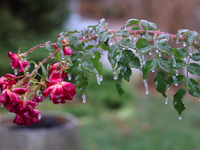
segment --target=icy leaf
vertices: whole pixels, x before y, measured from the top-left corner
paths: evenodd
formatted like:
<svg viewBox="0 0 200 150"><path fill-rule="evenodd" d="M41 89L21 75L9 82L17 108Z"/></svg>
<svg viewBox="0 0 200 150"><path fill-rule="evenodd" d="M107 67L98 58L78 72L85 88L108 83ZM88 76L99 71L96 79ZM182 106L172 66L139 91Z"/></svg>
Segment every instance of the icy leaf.
<svg viewBox="0 0 200 150"><path fill-rule="evenodd" d="M185 109L185 107L182 101L184 96L186 95L186 90L182 88L183 89L179 89L174 96L173 103L174 107L180 116L182 115L182 113Z"/></svg>

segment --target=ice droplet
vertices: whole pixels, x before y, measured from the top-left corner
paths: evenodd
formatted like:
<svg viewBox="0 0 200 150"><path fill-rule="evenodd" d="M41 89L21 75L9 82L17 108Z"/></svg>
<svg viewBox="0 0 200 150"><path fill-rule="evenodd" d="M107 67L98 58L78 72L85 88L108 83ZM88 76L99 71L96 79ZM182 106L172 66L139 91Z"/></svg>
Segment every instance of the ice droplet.
<svg viewBox="0 0 200 150"><path fill-rule="evenodd" d="M199 106L200 104L200 97L199 99Z"/></svg>
<svg viewBox="0 0 200 150"><path fill-rule="evenodd" d="M183 119L182 118L182 116L179 116L179 120Z"/></svg>
<svg viewBox="0 0 200 150"><path fill-rule="evenodd" d="M91 58L95 58L95 54L91 56L93 57Z"/></svg>
<svg viewBox="0 0 200 150"><path fill-rule="evenodd" d="M156 53L158 53L159 52L156 48Z"/></svg>
<svg viewBox="0 0 200 150"><path fill-rule="evenodd" d="M68 74L67 77L68 75L68 79L70 82L72 78L71 75Z"/></svg>
<svg viewBox="0 0 200 150"><path fill-rule="evenodd" d="M148 36L149 34L149 30L147 28L145 35Z"/></svg>
<svg viewBox="0 0 200 150"><path fill-rule="evenodd" d="M82 96L83 103L86 103L86 95L84 93Z"/></svg>
<svg viewBox="0 0 200 150"><path fill-rule="evenodd" d="M173 65L173 67L176 67L176 64L175 55L172 55Z"/></svg>
<svg viewBox="0 0 200 150"><path fill-rule="evenodd" d="M188 60L187 59L187 57L184 57L184 61Z"/></svg>
<svg viewBox="0 0 200 150"><path fill-rule="evenodd" d="M189 55L191 56L193 52L192 53L192 49L193 51L192 46L187 47L189 48Z"/></svg>
<svg viewBox="0 0 200 150"><path fill-rule="evenodd" d="M1 107L4 107L4 104L2 102L1 105L0 103Z"/></svg>
<svg viewBox="0 0 200 150"><path fill-rule="evenodd" d="M187 43L184 41L183 42L183 46L185 47Z"/></svg>
<svg viewBox="0 0 200 150"><path fill-rule="evenodd" d="M124 30L127 30L127 25L125 23Z"/></svg>
<svg viewBox="0 0 200 150"><path fill-rule="evenodd" d="M172 76L174 83L175 86L178 86L177 80L176 76Z"/></svg>
<svg viewBox="0 0 200 150"><path fill-rule="evenodd" d="M64 49L60 49L60 53L61 53L62 60L64 60L65 56L63 50Z"/></svg>
<svg viewBox="0 0 200 150"><path fill-rule="evenodd" d="M159 53L159 57L163 56L162 55L160 51Z"/></svg>
<svg viewBox="0 0 200 150"><path fill-rule="evenodd" d="M18 73L17 69L14 69L14 74L17 75Z"/></svg>
<svg viewBox="0 0 200 150"><path fill-rule="evenodd" d="M179 44L179 38L176 39L176 44Z"/></svg>
<svg viewBox="0 0 200 150"><path fill-rule="evenodd" d="M168 104L168 98L165 98L165 104Z"/></svg>
<svg viewBox="0 0 200 150"><path fill-rule="evenodd" d="M150 57L152 54L151 50L149 53Z"/></svg>
<svg viewBox="0 0 200 150"><path fill-rule="evenodd" d="M118 77L116 69L116 67L114 67L113 70L114 79L115 81Z"/></svg>
<svg viewBox="0 0 200 150"><path fill-rule="evenodd" d="M109 42L110 40L109 45L112 46L113 45L111 37L110 39Z"/></svg>
<svg viewBox="0 0 200 150"><path fill-rule="evenodd" d="M39 120L41 120L41 114L39 114L38 117Z"/></svg>
<svg viewBox="0 0 200 150"><path fill-rule="evenodd" d="M152 70L152 73L156 72L154 71L156 70Z"/></svg>
<svg viewBox="0 0 200 150"><path fill-rule="evenodd" d="M145 89L147 96L149 94L148 85L146 78L144 81L143 79L144 87L145 85Z"/></svg>
<svg viewBox="0 0 200 150"><path fill-rule="evenodd" d="M10 112L8 110L8 114L10 114Z"/></svg>

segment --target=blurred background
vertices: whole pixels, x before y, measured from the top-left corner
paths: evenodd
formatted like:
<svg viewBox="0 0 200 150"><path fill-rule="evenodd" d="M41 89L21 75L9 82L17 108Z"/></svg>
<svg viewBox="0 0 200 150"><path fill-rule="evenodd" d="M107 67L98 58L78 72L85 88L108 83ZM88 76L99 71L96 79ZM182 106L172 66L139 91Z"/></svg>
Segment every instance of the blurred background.
<svg viewBox="0 0 200 150"><path fill-rule="evenodd" d="M89 85L86 91L87 103L82 105L81 93L78 92L73 101L69 101L63 105L53 105L46 99L39 109L48 110L53 110L65 112L69 112L79 117L80 121L79 127L81 136L81 143L84 150L128 150L132 149L143 150L153 150L157 149L168 150L170 149L177 150L200 149L199 143L200 137L200 108L196 99L188 96L184 99L186 110L183 114L183 119L179 121L177 112L174 109L172 103L173 95L175 92L175 86L166 92L169 97L169 104L165 106L164 100L159 93L155 93L155 86L151 83L153 75L150 75L148 79L150 83L150 94L146 97L142 81L142 75L137 73L132 76L130 83L123 82L125 93L121 98L116 91L112 73L108 68L103 71L104 80L101 85L97 84L95 74L90 75ZM18 48L22 53L35 46L50 40L55 43L58 33L64 30L78 29L79 30L89 25L96 25L101 18L105 18L109 24L108 28L115 29L120 29L128 19L132 18L139 19L145 19L155 23L161 31L163 31L175 34L178 29L185 28L192 30L200 31L200 0L132 0L94 0L37 0L33 1L23 0L0 0L0 74L1 76L8 72L14 73L10 66L10 60L7 56L9 50L17 54ZM31 53L30 58L40 62L47 53L42 47L41 49ZM1 114L6 112L2 107Z"/></svg>

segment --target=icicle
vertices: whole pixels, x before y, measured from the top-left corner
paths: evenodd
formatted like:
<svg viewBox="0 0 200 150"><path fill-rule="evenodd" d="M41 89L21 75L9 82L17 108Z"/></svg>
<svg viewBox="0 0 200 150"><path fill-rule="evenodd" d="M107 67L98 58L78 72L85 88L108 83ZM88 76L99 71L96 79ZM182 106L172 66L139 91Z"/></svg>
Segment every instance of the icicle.
<svg viewBox="0 0 200 150"><path fill-rule="evenodd" d="M151 50L149 53L150 57L152 54Z"/></svg>
<svg viewBox="0 0 200 150"><path fill-rule="evenodd" d="M142 60L143 62L141 63L145 64L145 55L142 55Z"/></svg>
<svg viewBox="0 0 200 150"><path fill-rule="evenodd" d="M41 114L39 114L38 117L39 120L41 120Z"/></svg>
<svg viewBox="0 0 200 150"><path fill-rule="evenodd" d="M86 95L84 93L82 96L83 103L86 103Z"/></svg>
<svg viewBox="0 0 200 150"><path fill-rule="evenodd" d="M176 72L176 76L180 75L179 74L179 70L175 70Z"/></svg>
<svg viewBox="0 0 200 150"><path fill-rule="evenodd" d="M200 104L200 97L199 99L199 106Z"/></svg>
<svg viewBox="0 0 200 150"><path fill-rule="evenodd" d="M192 51L192 46L189 46L189 55L191 56L193 52Z"/></svg>
<svg viewBox="0 0 200 150"><path fill-rule="evenodd" d="M62 60L64 60L65 56L63 51L64 50L60 49L60 53L61 53Z"/></svg>
<svg viewBox="0 0 200 150"><path fill-rule="evenodd" d="M127 25L125 23L124 30L127 30Z"/></svg>
<svg viewBox="0 0 200 150"><path fill-rule="evenodd" d="M98 85L100 85L100 81L101 83L100 78L98 71L96 71L96 76Z"/></svg>
<svg viewBox="0 0 200 150"><path fill-rule="evenodd" d="M53 53L49 53L52 60L53 58L54 60L54 54Z"/></svg>
<svg viewBox="0 0 200 150"><path fill-rule="evenodd" d="M103 76L101 74L99 77L100 81L103 81Z"/></svg>
<svg viewBox="0 0 200 150"><path fill-rule="evenodd" d="M172 55L173 63L173 67L176 67L176 64L175 55Z"/></svg>
<svg viewBox="0 0 200 150"><path fill-rule="evenodd" d="M143 79L144 87L145 85L145 89L147 96L149 94L148 85L146 78L144 81Z"/></svg>
<svg viewBox="0 0 200 150"><path fill-rule="evenodd" d="M184 41L183 42L183 47L185 47L187 43Z"/></svg>
<svg viewBox="0 0 200 150"><path fill-rule="evenodd" d="M156 72L154 71L156 70L152 70L152 73Z"/></svg>
<svg viewBox="0 0 200 150"><path fill-rule="evenodd" d="M112 46L113 45L111 37L110 40L109 45Z"/></svg>
<svg viewBox="0 0 200 150"><path fill-rule="evenodd" d="M136 41L137 39L137 35L134 35L136 36L132 36L134 37L133 40Z"/></svg>
<svg viewBox="0 0 200 150"><path fill-rule="evenodd" d="M176 39L176 44L179 44L179 38Z"/></svg>
<svg viewBox="0 0 200 150"><path fill-rule="evenodd" d="M68 74L67 77L68 75L68 79L70 82L72 78L71 75Z"/></svg>
<svg viewBox="0 0 200 150"><path fill-rule="evenodd" d="M116 70L116 67L114 67L113 70L114 79L115 81L118 77Z"/></svg>
<svg viewBox="0 0 200 150"><path fill-rule="evenodd" d="M17 69L14 69L14 74L17 75L18 73Z"/></svg>
<svg viewBox="0 0 200 150"><path fill-rule="evenodd" d="M162 55L160 51L159 53L159 57L163 56Z"/></svg>
<svg viewBox="0 0 200 150"><path fill-rule="evenodd" d="M183 119L182 118L182 116L179 116L179 120Z"/></svg>
<svg viewBox="0 0 200 150"><path fill-rule="evenodd" d="M177 80L176 76L172 76L174 83L175 86L178 86Z"/></svg>
<svg viewBox="0 0 200 150"><path fill-rule="evenodd" d="M165 98L165 104L168 104L168 98Z"/></svg>

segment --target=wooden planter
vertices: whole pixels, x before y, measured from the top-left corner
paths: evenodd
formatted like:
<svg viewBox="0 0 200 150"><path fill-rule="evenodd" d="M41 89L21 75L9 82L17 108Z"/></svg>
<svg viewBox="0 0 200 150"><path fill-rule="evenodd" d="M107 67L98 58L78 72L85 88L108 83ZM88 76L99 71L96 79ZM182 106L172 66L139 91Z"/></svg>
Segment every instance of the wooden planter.
<svg viewBox="0 0 200 150"><path fill-rule="evenodd" d="M42 118L39 124L28 126L18 126L12 123L13 119L10 115L1 116L0 121L0 150L80 150L80 144L78 130L77 128L78 124L78 119L72 115L67 113L56 114L54 113L49 113L43 114L42 112Z"/></svg>

